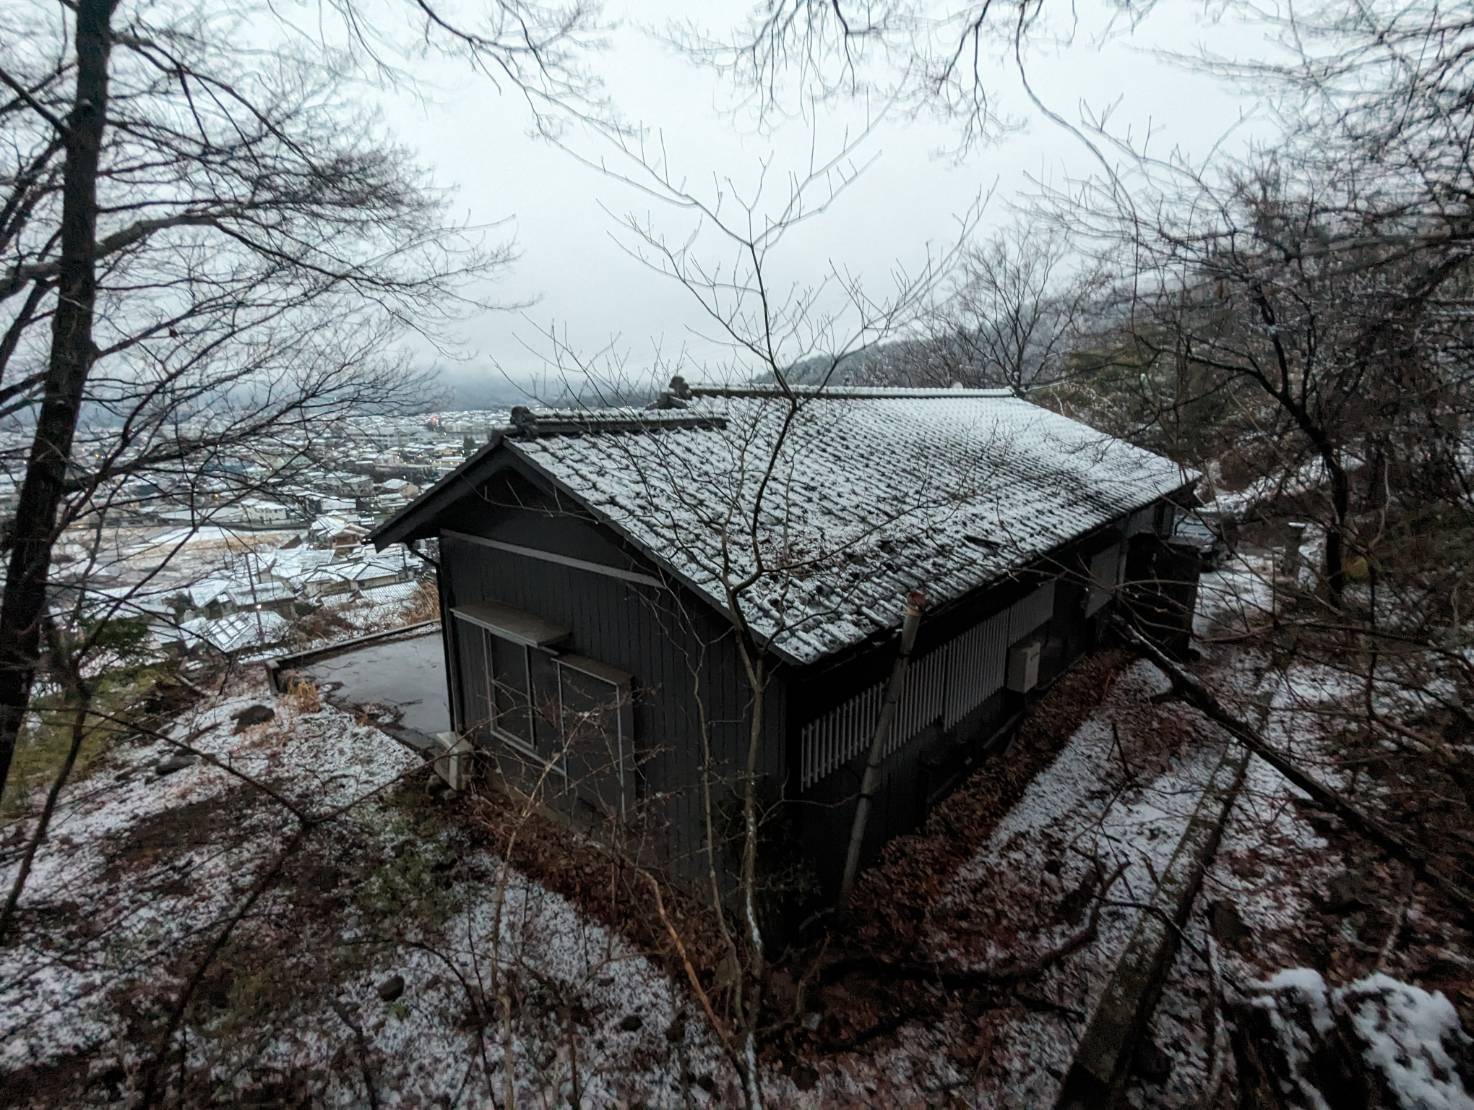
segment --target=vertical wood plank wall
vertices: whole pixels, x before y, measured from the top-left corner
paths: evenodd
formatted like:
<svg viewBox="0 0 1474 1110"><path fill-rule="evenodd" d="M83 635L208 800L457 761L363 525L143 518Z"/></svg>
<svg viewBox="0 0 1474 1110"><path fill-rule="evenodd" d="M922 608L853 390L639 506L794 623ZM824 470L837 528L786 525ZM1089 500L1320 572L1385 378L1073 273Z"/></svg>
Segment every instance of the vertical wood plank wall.
<svg viewBox="0 0 1474 1110"><path fill-rule="evenodd" d="M745 760L751 700L730 627L713 614L688 603L680 607L668 590L442 536L441 563L449 606L492 599L573 629L568 649L634 675L633 748L638 766L636 808L650 819L657 854L677 873L695 879L705 874L705 816L702 801L701 707L695 691L699 683L712 744L714 764L729 771ZM759 775L777 783L784 776L784 688L781 675L769 685L765 710L766 738ZM484 662L474 649L461 649L457 681L467 705L473 705ZM714 792L729 815L730 785Z"/></svg>

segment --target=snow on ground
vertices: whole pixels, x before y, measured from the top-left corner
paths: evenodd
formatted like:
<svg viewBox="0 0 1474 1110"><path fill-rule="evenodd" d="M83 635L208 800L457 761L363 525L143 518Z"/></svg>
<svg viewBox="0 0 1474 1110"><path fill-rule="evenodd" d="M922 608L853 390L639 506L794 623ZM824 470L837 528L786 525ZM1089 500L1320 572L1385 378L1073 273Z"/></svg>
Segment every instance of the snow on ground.
<svg viewBox="0 0 1474 1110"><path fill-rule="evenodd" d="M420 1105L467 1090L545 1101L581 1094L586 1101L675 1100L677 1091L727 1088L715 1048L700 1022L684 1021L685 995L628 944L582 917L571 905L460 838L453 822L427 826L401 811L393 788L425 774L411 752L331 706L300 713L285 699L275 721L233 733L232 716L269 698L252 686L178 722L173 733L316 816L366 798L340 819L321 826L222 949L220 982L207 975L187 1022L191 1092L222 1097L285 1096L281 1076L293 1076L326 1105L362 1105L371 1081L381 1102ZM154 1050L153 1029L208 938L247 892L296 825L285 809L221 768L202 761L161 776L155 768L172 750L159 742L127 749L66 795L23 898L20 942L0 950L0 1070L35 1102L75 1101L78 1067L122 1084ZM7 830L0 881L10 882L26 825ZM386 1001L378 990L392 974L404 978L403 995Z"/></svg>
<svg viewBox="0 0 1474 1110"><path fill-rule="evenodd" d="M160 1020L203 949L295 828L294 817L241 776L263 783L305 812L321 815L362 799L339 818L318 827L222 949L187 1017L186 1090L194 1101L261 1099L340 1105L508 1102L697 1104L735 1100L734 1076L688 992L621 937L498 858L467 833L467 813L426 796L418 757L347 713L248 685L178 719L172 730L239 774L203 761L160 775L167 744L123 746L67 792L22 904L19 943L0 950L0 1075L34 1103L79 1102L126 1092L156 1048ZM1178 702L1151 703L1166 685L1152 667L1138 663L1119 673L1096 708L949 883L918 957L980 968L1027 960L1083 928L1103 890L1108 899L1092 942L1025 984L1016 1000L905 1026L862 1051L817 1058L803 1092L774 1064L765 1081L775 1102L848 1104L956 1098L975 1105L1030 1106L1051 1101L1085 1021L1221 754L1223 739ZM1212 996L1214 982L1254 983L1286 968L1315 966L1328 981L1358 983L1377 971L1337 976L1316 960L1314 929L1329 928L1324 893L1349 864L1278 773L1253 759L1150 1032L1168 1074L1131 1092L1139 1105L1191 1104L1229 1054ZM1307 668L1284 674L1233 643L1214 647L1204 667L1236 705L1267 704L1266 731L1279 745L1313 756L1315 708L1352 695L1334 672ZM1441 1083L1435 1048L1454 1042L1440 994L1396 981L1373 1002L1354 1002L1368 1043L1404 1070L1407 1087ZM1264 568L1242 562L1204 581L1202 628L1229 637L1264 617ZM27 823L0 831L0 882L13 876ZM275 720L234 732L233 717L258 703L272 706ZM1439 926L1413 901L1406 928L1436 935ZM1467 974L1468 961L1450 941L1449 974Z"/></svg>
<svg viewBox="0 0 1474 1110"><path fill-rule="evenodd" d="M1407 900L1404 926L1396 922L1406 878L1363 842L1338 830L1307 803L1305 795L1265 762L1253 757L1208 872L1148 1034L1152 1054L1159 1056L1162 1073L1128 1091L1136 1106L1211 1105L1203 1090L1234 1070L1222 1000L1250 997L1266 983L1305 986L1327 1006L1352 1006L1367 1046L1397 1046L1380 1059L1366 1058L1394 1096L1389 1105L1474 1107L1455 1074L1441 1071L1438 1083L1413 1094L1415 1082L1436 1078L1422 1067L1441 1056L1443 1043L1467 1044L1449 999L1376 970L1383 964L1407 977L1425 977L1430 969L1465 984L1474 966L1447 920L1431 920L1415 897ZM1331 786L1353 787L1326 745L1346 704L1358 704L1363 692L1343 671L1302 660L1275 667L1257 651L1233 644L1209 648L1208 666L1219 697L1259 726L1265 738ZM1267 561L1248 558L1204 578L1200 597L1221 599L1199 612L1200 631L1224 633L1268 618ZM1310 1043L1316 1021L1301 1029L1280 1014L1284 1038ZM1389 1002L1378 1009L1362 997L1374 981Z"/></svg>
<svg viewBox="0 0 1474 1110"><path fill-rule="evenodd" d="M1183 710L1171 704L1144 711L1149 698L1168 689L1163 677L1143 661L1119 674L1103 701L959 873L938 918L938 938L950 935L952 919L964 917L989 940L967 956L981 966L998 964L1053 947L1079 927L1090 902L1104 893L1109 899L1094 942L1031 984L1030 993L1062 1007L1014 1016L1001 1034L1005 1043L984 1083L1001 1105L1035 1105L1051 1100L1088 1015L1179 840L1222 751L1222 739L1194 734L1179 748L1155 752L1149 733Z"/></svg>
<svg viewBox="0 0 1474 1110"><path fill-rule="evenodd" d="M711 1031L685 991L626 942L465 837L458 816L407 810L395 783L421 783L425 774L410 752L330 706L300 710L252 685L176 722L174 733L317 815L369 795L358 807L313 835L302 856L232 937L188 1022L191 1091L223 1098L291 1097L280 1077L293 1076L326 1105L362 1105L371 1081L381 1102L417 1105L463 1092L499 1100L674 1103L736 1097L733 1078ZM160 777L154 769L169 749L151 743L126 750L68 793L24 901L24 943L0 952L0 1004L5 1036L0 1068L55 1075L84 1054L130 1075L153 1051L155 1025L201 948L294 827L290 816L243 781L203 762ZM1111 895L1126 903L1147 897L1217 756L1216 745L1155 747L1146 742L1175 707L1145 705L1163 686L1150 668L1138 665L1119 675L1104 702L958 875L938 913L933 952L982 966L1035 953L1079 926L1103 875L1122 868ZM983 1075L958 1062L961 1027L949 1022L904 1027L869 1051L815 1061L817 1085L802 1096L776 1066L766 1081L778 1101L851 1102L957 1089L984 1103L1025 1106L1049 1095L1063 1071L1074 1036L1138 911L1125 906L1105 911L1099 941L1029 986L1043 1010L1002 1009L994 1016ZM258 703L273 704L278 720L233 734L233 716ZM386 1002L379 989L397 974L404 992ZM19 838L11 834L4 859L10 875ZM1100 770L1116 765L1120 786Z"/></svg>
<svg viewBox="0 0 1474 1110"><path fill-rule="evenodd" d="M170 840L152 846L156 861L120 874L119 857L140 825L168 814L193 814L207 802L245 791L242 781L203 761L161 777L154 768L177 750L161 742L118 752L107 769L64 794L46 842L38 852L20 907L27 920L41 923L58 914L73 919L65 941L57 945L23 933L23 942L0 950L0 1014L5 1015L0 1069L41 1063L106 1041L119 1030L97 1003L122 975L156 965L172 948L225 909L241 886L241 857L256 853L250 839L278 834L285 826L284 811L246 803L232 806L232 822L242 822L228 835L170 859ZM361 729L341 715L297 718L289 745L258 746L254 735L232 736L230 716L261 700L260 690L225 699L176 725L177 739L206 728L193 745L251 777L266 777L299 803L319 807L339 805L409 770L408 758L373 730ZM9 888L30 821L8 828L0 880ZM96 959L96 941L103 941L107 958Z"/></svg>

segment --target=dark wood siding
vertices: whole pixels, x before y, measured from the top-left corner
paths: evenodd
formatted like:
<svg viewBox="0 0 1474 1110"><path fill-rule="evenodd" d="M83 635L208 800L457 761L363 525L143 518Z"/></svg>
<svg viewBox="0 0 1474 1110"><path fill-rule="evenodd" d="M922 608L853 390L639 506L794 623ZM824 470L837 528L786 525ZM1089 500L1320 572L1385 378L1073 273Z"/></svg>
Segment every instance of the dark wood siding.
<svg viewBox="0 0 1474 1110"><path fill-rule="evenodd" d="M1109 526L1060 549L1031 568L923 619L912 669L931 652L1034 593L1044 582L1054 582L1053 606L1047 621L1040 667L1040 692L1098 643L1114 601L1092 618L1085 615L1090 557L1121 542L1121 529ZM862 860L872 862L887 840L918 828L929 812L984 755L1008 736L1029 699L1004 689L988 697L948 728L938 719L885 759L880 794L867 831ZM789 783L802 851L821 891L833 894L842 868L865 760L862 752L806 790L795 777ZM804 726L841 706L857 692L885 680L895 662L896 642L894 637L831 665L809 668L794 681L789 767L802 765L801 737Z"/></svg>
<svg viewBox="0 0 1474 1110"><path fill-rule="evenodd" d="M649 845L674 872L694 879L705 875L706 822L702 797L702 720L707 720L713 758L721 777L714 792L718 840L735 832L734 771L745 757L752 700L731 626L706 604L676 588L648 584L443 534L440 541L442 581L447 609L473 602L494 600L572 629L568 642L558 648L601 662L633 676L632 743L638 764L635 809L645 815ZM593 563L620 555L619 569L653 576L654 569L625 559L617 543L602 536L590 522L570 518L557 528L558 554ZM768 685L759 776L778 783L784 775L785 693L781 668ZM481 654L462 648L455 666L458 706L475 704ZM531 548L539 535L461 518L456 531L476 531ZM476 723L462 710L456 721L461 729ZM556 520L531 507L532 519Z"/></svg>

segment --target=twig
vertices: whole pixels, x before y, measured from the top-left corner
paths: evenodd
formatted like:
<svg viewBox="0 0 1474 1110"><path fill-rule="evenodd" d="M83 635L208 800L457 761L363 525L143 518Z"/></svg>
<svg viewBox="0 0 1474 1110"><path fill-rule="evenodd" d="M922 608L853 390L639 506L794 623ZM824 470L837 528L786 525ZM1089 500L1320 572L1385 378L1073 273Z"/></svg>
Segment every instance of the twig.
<svg viewBox="0 0 1474 1110"><path fill-rule="evenodd" d="M1379 949L1377 957L1372 967L1373 972L1382 970L1394 951L1413 898L1415 887L1415 873L1410 869L1406 874L1403 893L1388 930L1385 940Z"/></svg>
<svg viewBox="0 0 1474 1110"><path fill-rule="evenodd" d="M367 1042L361 1025L354 1020L347 1007L338 998L334 997L330 999L330 1005L334 1012L352 1032L358 1052L360 1068L371 1110L377 1110L380 1104L370 1065Z"/></svg>
<svg viewBox="0 0 1474 1110"><path fill-rule="evenodd" d="M651 874L641 872L651 888L657 914L667 931L681 961L690 985L708 1019L725 1044L730 1044L730 1035L724 1022L718 1017L691 961L684 943L667 914L658 882Z"/></svg>

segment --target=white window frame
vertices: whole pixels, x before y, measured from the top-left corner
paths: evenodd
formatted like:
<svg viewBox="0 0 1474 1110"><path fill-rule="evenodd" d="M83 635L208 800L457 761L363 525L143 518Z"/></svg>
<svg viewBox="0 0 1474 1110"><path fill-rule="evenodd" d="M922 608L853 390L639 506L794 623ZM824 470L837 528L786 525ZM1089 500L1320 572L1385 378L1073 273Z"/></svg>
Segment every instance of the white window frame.
<svg viewBox="0 0 1474 1110"><path fill-rule="evenodd" d="M623 821L626 817L626 806L632 780L629 774L629 762L632 751L633 715L632 710L633 678L608 666L577 656L563 655L554 653L552 659L556 674L561 759L567 748L565 725L564 671L571 670L609 687L615 696L613 704L616 723L616 743L619 816Z"/></svg>
<svg viewBox="0 0 1474 1110"><path fill-rule="evenodd" d="M537 645L495 631L485 623L459 613L453 613L454 619L479 633L483 660L482 679L488 712L486 733L517 752L565 774L566 737L564 723L564 669L570 669L610 687L616 694L617 749L619 760L618 774L621 818L625 817L626 799L631 781L628 764L633 751L633 677L597 660L559 652L550 647ZM492 640L520 649L527 700L525 711L528 735L525 739L499 725L502 714L497 705L497 675L492 649ZM537 692L531 669L533 650L545 653L554 670L558 717L555 750L550 752L539 750L535 700Z"/></svg>

